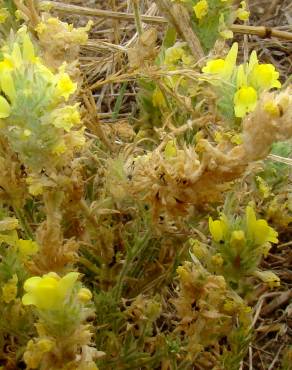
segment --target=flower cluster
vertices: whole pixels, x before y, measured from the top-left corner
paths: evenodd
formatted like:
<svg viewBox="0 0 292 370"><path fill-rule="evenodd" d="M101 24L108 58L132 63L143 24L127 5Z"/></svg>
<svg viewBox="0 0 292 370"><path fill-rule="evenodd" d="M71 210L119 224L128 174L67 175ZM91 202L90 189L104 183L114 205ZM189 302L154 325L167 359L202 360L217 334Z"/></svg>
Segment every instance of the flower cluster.
<svg viewBox="0 0 292 370"><path fill-rule="evenodd" d="M69 303L71 298L72 292L79 275L77 272L72 272L61 278L56 273L52 273L47 274L42 277L32 277L27 280L24 285L24 289L26 292L22 299L23 305L33 305L42 310L58 310L63 309L65 305ZM91 292L85 288L81 288L77 294L77 299L86 302L92 298Z"/></svg>
<svg viewBox="0 0 292 370"><path fill-rule="evenodd" d="M255 110L260 94L273 88L280 88L281 84L279 80L279 73L277 72L272 64L260 64L257 57L256 51L252 52L248 63L242 64L236 67L236 62L238 50L238 44L234 43L231 48L225 59L217 59L209 61L202 70L207 77L210 83L216 86L219 94L227 94L233 102L234 108L234 113L236 117L243 118L246 114Z"/></svg>
<svg viewBox="0 0 292 370"><path fill-rule="evenodd" d="M62 277L53 272L51 272L41 277L35 276L27 279L24 284L24 289L25 293L22 298L22 302L24 306L34 306L39 317L39 321L36 325L39 337L33 339L28 342L24 358L27 365L31 368L38 368L41 364L47 368L53 368L54 366L61 369L72 368L81 370L90 369L97 369L93 359L96 353L94 349L90 346L91 334L88 325L83 325L91 313L90 302L92 295L89 289L83 287L77 280L79 276L79 272L71 272ZM55 355L58 351L58 359L56 360Z"/></svg>
<svg viewBox="0 0 292 370"><path fill-rule="evenodd" d="M209 229L215 246L216 256L212 261L219 269L222 274L230 281L239 282L242 277L254 275L270 285L271 287L280 284L278 277L271 272L258 272L258 266L262 257L267 257L269 251L271 247L271 243L278 243L278 233L271 227L267 223L265 219L257 219L253 207L247 206L245 218L232 220L227 218L223 213L220 218L214 221L210 216L209 221ZM220 257L220 263L217 262Z"/></svg>
<svg viewBox="0 0 292 370"><path fill-rule="evenodd" d="M42 19L34 29L37 33L40 45L43 50L43 57L47 65L54 68L60 67L65 60L69 64L74 62L78 58L80 45L86 44L88 37L88 33L93 23L91 20L85 27L74 28L72 24L69 24L49 15L50 14L42 13Z"/></svg>
<svg viewBox="0 0 292 370"><path fill-rule="evenodd" d="M210 5L213 5L213 2L209 0L209 2L206 0L199 0L193 7L193 8L196 18L200 20L204 18L208 13ZM236 13L236 17L241 20L245 21L248 20L250 13L246 10L247 6L245 1L241 1L240 5L242 5L237 9ZM231 1L227 0L220 0L222 4L223 3L227 3Z"/></svg>
<svg viewBox="0 0 292 370"><path fill-rule="evenodd" d="M58 74L53 74L36 55L34 46L24 26L18 32L13 43L2 48L2 57L0 63L0 79L1 91L0 102L1 134L5 137L12 148L19 156L20 160L31 172L40 172L43 168L52 169L62 161L61 154L68 153L83 144L83 129L71 130L80 125L80 118L77 105L68 105L67 101L76 90L77 86L65 71L65 65L60 68Z"/></svg>
<svg viewBox="0 0 292 370"><path fill-rule="evenodd" d="M180 320L178 326L177 331L182 332L185 337L186 343L187 358L203 368L223 368L219 365L226 361L226 357L231 357L238 353L237 348L232 346L232 339L235 334L240 332L246 336L249 336L249 326L251 322L251 308L233 291L228 286L223 276L219 276L209 273L199 262L194 260L193 262L186 262L181 266L178 267L177 271L180 285L178 291L178 297L174 301L175 306ZM219 344L223 336L225 339L224 344ZM221 350L217 351L221 346Z"/></svg>

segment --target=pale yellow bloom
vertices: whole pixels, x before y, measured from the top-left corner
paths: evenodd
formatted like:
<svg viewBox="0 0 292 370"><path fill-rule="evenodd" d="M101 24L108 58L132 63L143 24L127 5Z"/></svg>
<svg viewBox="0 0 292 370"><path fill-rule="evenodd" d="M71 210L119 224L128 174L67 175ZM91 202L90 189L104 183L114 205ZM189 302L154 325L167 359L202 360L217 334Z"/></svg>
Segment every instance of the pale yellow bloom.
<svg viewBox="0 0 292 370"><path fill-rule="evenodd" d="M244 1L243 1L240 3L241 7L237 9L236 15L237 17L238 18L243 21L247 21L249 19L250 13L250 12L246 10L247 8L246 2Z"/></svg>
<svg viewBox="0 0 292 370"><path fill-rule="evenodd" d="M87 302L91 300L92 298L92 294L90 290L86 288L81 288L78 293L77 295L79 300L82 302L86 303Z"/></svg>
<svg viewBox="0 0 292 370"><path fill-rule="evenodd" d="M18 249L20 253L20 254L23 258L27 258L29 256L33 255L37 253L39 249L39 245L34 241L30 240L27 240L19 239L17 243Z"/></svg>
<svg viewBox="0 0 292 370"><path fill-rule="evenodd" d="M256 216L254 211L252 207L248 206L246 210L246 222L249 235L249 236L253 241L256 245L262 245L268 242L274 243L278 243L278 233L271 227L267 224L266 220L262 219L256 219Z"/></svg>
<svg viewBox="0 0 292 370"><path fill-rule="evenodd" d="M39 22L35 28L35 31L39 34L41 35L47 28L46 24L44 22L40 22L40 24Z"/></svg>
<svg viewBox="0 0 292 370"><path fill-rule="evenodd" d="M246 241L245 234L243 230L236 230L232 232L230 242L231 247L236 248L240 248L244 246Z"/></svg>
<svg viewBox="0 0 292 370"><path fill-rule="evenodd" d="M249 77L250 80L252 85L256 88L260 90L268 90L272 88L280 88L281 84L279 80L278 81L279 76L279 72L276 71L274 66L271 64L256 64L253 68Z"/></svg>
<svg viewBox="0 0 292 370"><path fill-rule="evenodd" d="M57 274L53 273L46 274L42 277L37 276L27 279L24 285L24 289L26 292L22 299L23 305L35 305L38 309L45 310L56 310L66 304L66 300L70 297L74 286L78 278L79 274L76 272L70 272L61 279Z"/></svg>
<svg viewBox="0 0 292 370"><path fill-rule="evenodd" d="M22 36L23 46L23 58L25 61L34 62L36 61L35 53L33 43L32 43L30 38L27 33L24 33L23 38Z"/></svg>
<svg viewBox="0 0 292 370"><path fill-rule="evenodd" d="M202 68L202 71L207 74L213 75L217 77L221 78L226 81L230 79L235 69L238 50L238 43L233 43L233 44L230 50L225 59L218 59L212 60L207 62L206 66Z"/></svg>
<svg viewBox="0 0 292 370"><path fill-rule="evenodd" d="M210 217L209 218L209 229L214 241L217 242L224 241L225 238L228 231L228 222L227 218L223 215L222 215L219 220L212 221L214 220Z"/></svg>
<svg viewBox="0 0 292 370"><path fill-rule="evenodd" d="M2 96L0 96L0 119L9 117L9 116L11 112L11 108L9 104L6 99Z"/></svg>
<svg viewBox="0 0 292 370"><path fill-rule="evenodd" d="M10 70L6 70L5 72L0 73L0 78L1 88L4 93L9 99L12 104L15 99L16 93L16 92L13 79L12 76L12 74Z"/></svg>
<svg viewBox="0 0 292 370"><path fill-rule="evenodd" d="M176 147L175 142L174 140L169 140L166 145L164 150L164 154L165 158L170 159L168 158L176 157L177 155L177 151Z"/></svg>
<svg viewBox="0 0 292 370"><path fill-rule="evenodd" d="M217 266L220 267L223 265L224 261L224 260L221 254L218 253L218 254L213 255L211 258L212 263Z"/></svg>
<svg viewBox="0 0 292 370"><path fill-rule="evenodd" d="M257 92L253 87L249 86L247 87L242 87L235 93L234 100L234 106L235 116L240 118L244 117L247 113L254 111L255 108L257 104L258 96Z"/></svg>
<svg viewBox="0 0 292 370"><path fill-rule="evenodd" d="M77 83L74 83L71 79L67 73L61 73L61 74L58 78L56 88L57 86L57 92L56 90L57 95L63 96L66 102L68 100L70 95L71 95L76 91L77 87Z"/></svg>
<svg viewBox="0 0 292 370"><path fill-rule="evenodd" d="M67 147L63 139L53 147L52 152L54 154L60 155L64 153L66 151Z"/></svg>
<svg viewBox="0 0 292 370"><path fill-rule="evenodd" d="M196 16L198 19L202 19L203 18L207 15L209 7L208 4L207 0L200 0L193 8Z"/></svg>
<svg viewBox="0 0 292 370"><path fill-rule="evenodd" d="M271 271L259 271L257 270L252 274L264 282L268 284L270 288L272 288L280 286L280 279L276 274Z"/></svg>
<svg viewBox="0 0 292 370"><path fill-rule="evenodd" d="M270 100L264 104L264 109L270 116L275 117L275 118L280 117L280 109L279 107L274 101Z"/></svg>
<svg viewBox="0 0 292 370"><path fill-rule="evenodd" d="M80 115L78 109L78 104L73 105L75 106L66 106L55 111L53 115L54 117L52 121L52 123L55 127L59 128L63 128L66 132L68 132L76 125L80 124L81 120Z"/></svg>

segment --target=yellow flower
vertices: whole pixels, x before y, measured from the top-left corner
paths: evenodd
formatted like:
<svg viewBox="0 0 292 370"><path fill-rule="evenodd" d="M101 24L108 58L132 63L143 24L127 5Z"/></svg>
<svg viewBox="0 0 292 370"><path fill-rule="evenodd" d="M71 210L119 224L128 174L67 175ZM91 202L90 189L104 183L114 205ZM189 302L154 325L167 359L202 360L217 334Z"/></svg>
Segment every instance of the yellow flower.
<svg viewBox="0 0 292 370"><path fill-rule="evenodd" d="M203 18L207 15L208 11L208 4L207 0L200 0L193 8L196 16L198 19L202 19Z"/></svg>
<svg viewBox="0 0 292 370"><path fill-rule="evenodd" d="M13 70L14 66L12 62L9 58L5 58L4 60L0 62L0 73L3 73L4 72Z"/></svg>
<svg viewBox="0 0 292 370"><path fill-rule="evenodd" d="M183 58L183 56L185 53L182 47L176 45L174 46L169 48L165 51L165 55L164 62L166 65L173 65Z"/></svg>
<svg viewBox="0 0 292 370"><path fill-rule="evenodd" d="M268 284L270 288L272 288L280 286L280 279L276 274L271 271L259 271L257 270L252 274L264 282Z"/></svg>
<svg viewBox="0 0 292 370"><path fill-rule="evenodd" d="M24 284L24 289L26 292L22 299L23 305L35 305L38 309L45 310L58 310L65 304L67 299L70 298L74 285L78 278L79 274L76 272L71 272L62 278L60 278L56 273L51 273L47 274L42 277L32 277L26 280Z"/></svg>
<svg viewBox="0 0 292 370"><path fill-rule="evenodd" d="M85 303L91 300L92 298L92 294L90 290L86 288L81 288L78 293L77 296L80 301L84 303Z"/></svg>
<svg viewBox="0 0 292 370"><path fill-rule="evenodd" d="M47 29L47 25L43 22L40 22L40 24L39 22L35 28L35 30L39 35L41 34Z"/></svg>
<svg viewBox="0 0 292 370"><path fill-rule="evenodd" d="M189 241L189 242L191 245L191 251L195 256L196 257L201 260L202 259L207 257L208 255L208 250L206 246L198 240L196 238L195 240L191 238Z"/></svg>
<svg viewBox="0 0 292 370"><path fill-rule="evenodd" d="M78 125L81 121L80 115L78 111L78 104L73 105L75 106L67 106L63 108L59 109L54 112L54 117L52 123L55 127L59 128L63 128L66 132L69 132L73 126Z"/></svg>
<svg viewBox="0 0 292 370"><path fill-rule="evenodd" d="M16 92L13 80L12 75L10 70L6 70L6 71L0 74L0 76L1 88L4 93L9 99L11 103L15 100Z"/></svg>
<svg viewBox="0 0 292 370"><path fill-rule="evenodd" d="M18 287L17 289L18 278L16 274L14 274L12 278L2 287L2 298L4 302L8 304L9 303L15 299L17 295L17 293Z"/></svg>
<svg viewBox="0 0 292 370"><path fill-rule="evenodd" d="M214 220L210 217L209 220L209 229L214 241L217 242L224 241L225 238L228 230L228 222L225 216L223 215L222 215L219 220L212 221Z"/></svg>
<svg viewBox="0 0 292 370"><path fill-rule="evenodd" d="M77 87L77 83L73 83L73 82L67 73L61 73L61 74L58 79L56 87L57 87L57 92L56 90L57 95L59 95L65 98L65 102L66 101L68 100L70 95L71 95L76 91Z"/></svg>
<svg viewBox="0 0 292 370"><path fill-rule="evenodd" d="M242 136L240 134L236 134L231 137L230 142L237 145L241 145L243 142Z"/></svg>
<svg viewBox="0 0 292 370"><path fill-rule="evenodd" d="M224 261L224 260L221 254L219 253L214 255L211 258L212 263L217 266L220 267L223 265Z"/></svg>
<svg viewBox="0 0 292 370"><path fill-rule="evenodd" d="M6 99L2 96L0 96L0 119L9 117L9 116L11 112L11 108L9 104Z"/></svg>
<svg viewBox="0 0 292 370"><path fill-rule="evenodd" d="M51 351L55 346L55 341L51 339L46 338L42 338L35 341L31 340L27 343L26 350L23 356L24 360L26 364L30 369L34 369L38 368L42 360L44 354Z"/></svg>
<svg viewBox="0 0 292 370"><path fill-rule="evenodd" d="M246 220L247 228L249 236L256 245L262 245L268 242L274 243L278 243L278 233L271 227L267 224L266 220L262 219L256 219L256 216L254 211L252 207L248 206L246 210Z"/></svg>
<svg viewBox="0 0 292 370"><path fill-rule="evenodd" d="M271 100L264 104L264 109L270 116L275 117L275 118L280 117L280 109L278 105L274 102Z"/></svg>
<svg viewBox="0 0 292 370"><path fill-rule="evenodd" d="M66 151L67 147L64 141L65 140L62 140L54 146L52 150L52 153L55 154L60 155L64 153Z"/></svg>
<svg viewBox="0 0 292 370"><path fill-rule="evenodd" d="M28 34L26 33L24 33L22 38L23 44L23 59L30 62L35 62L36 60L35 54L34 47L32 43Z"/></svg>
<svg viewBox="0 0 292 370"><path fill-rule="evenodd" d="M229 80L231 77L235 68L238 50L238 43L233 43L233 44L230 50L225 59L218 59L212 60L207 62L206 66L202 68L203 73L204 73L217 76L225 80Z"/></svg>
<svg viewBox="0 0 292 370"><path fill-rule="evenodd" d="M255 108L257 104L258 96L256 91L253 87L247 86L249 87L242 87L235 93L234 100L234 104L235 116L238 117L243 118L247 113L252 112Z"/></svg>
<svg viewBox="0 0 292 370"><path fill-rule="evenodd" d="M176 145L174 140L169 140L171 141L168 141L165 147L164 151L164 155L166 159L173 158L171 157L176 157L177 153Z"/></svg>
<svg viewBox="0 0 292 370"><path fill-rule="evenodd" d="M237 18L238 18L243 21L247 21L249 19L250 13L250 12L246 10L247 6L246 7L246 3L247 2L243 1L239 4L241 4L241 7L238 9L237 10L236 14Z"/></svg>
<svg viewBox="0 0 292 370"><path fill-rule="evenodd" d="M37 253L39 249L39 245L35 242L31 240L27 240L19 239L17 243L18 249L21 256L25 258L29 256L33 255Z"/></svg>
<svg viewBox="0 0 292 370"><path fill-rule="evenodd" d="M220 31L220 35L225 39L232 39L234 36L233 32L231 30L227 29Z"/></svg>
<svg viewBox="0 0 292 370"><path fill-rule="evenodd" d="M238 248L244 247L246 239L245 238L245 234L243 230L236 230L232 232L230 242L231 247Z"/></svg>
<svg viewBox="0 0 292 370"><path fill-rule="evenodd" d="M250 81L250 82L256 89L261 90L268 90L272 88L280 88L281 84L279 80L279 74L275 69L275 67L271 64L256 64L253 68L249 77Z"/></svg>

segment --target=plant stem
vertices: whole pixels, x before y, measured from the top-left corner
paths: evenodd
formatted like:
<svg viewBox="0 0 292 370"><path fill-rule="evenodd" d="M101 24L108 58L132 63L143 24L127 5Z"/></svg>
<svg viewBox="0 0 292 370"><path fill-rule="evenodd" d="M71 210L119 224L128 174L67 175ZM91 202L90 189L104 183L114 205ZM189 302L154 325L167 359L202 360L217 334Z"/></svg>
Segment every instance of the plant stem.
<svg viewBox="0 0 292 370"><path fill-rule="evenodd" d="M139 36L140 37L141 37L143 32L143 28L142 24L140 11L139 6L139 0L132 0L132 5L133 7L135 20L137 32Z"/></svg>

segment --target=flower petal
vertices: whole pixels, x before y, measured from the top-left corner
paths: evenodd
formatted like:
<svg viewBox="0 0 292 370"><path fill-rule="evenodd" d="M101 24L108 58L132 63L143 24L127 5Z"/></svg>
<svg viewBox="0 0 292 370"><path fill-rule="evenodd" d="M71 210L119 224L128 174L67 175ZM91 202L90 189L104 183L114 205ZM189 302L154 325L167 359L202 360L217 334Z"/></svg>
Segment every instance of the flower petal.
<svg viewBox="0 0 292 370"><path fill-rule="evenodd" d="M9 116L11 112L11 108L9 104L5 98L1 96L0 97L0 118L5 118L9 117Z"/></svg>

